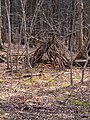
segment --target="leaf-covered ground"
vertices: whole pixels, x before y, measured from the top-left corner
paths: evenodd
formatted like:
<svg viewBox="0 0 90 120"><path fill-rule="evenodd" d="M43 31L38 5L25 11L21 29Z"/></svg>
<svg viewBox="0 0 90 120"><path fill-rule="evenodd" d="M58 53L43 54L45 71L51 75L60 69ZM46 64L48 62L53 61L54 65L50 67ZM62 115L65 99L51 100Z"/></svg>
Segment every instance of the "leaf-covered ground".
<svg viewBox="0 0 90 120"><path fill-rule="evenodd" d="M80 84L81 74L81 69L79 68L74 67L73 70L73 78L74 84L71 88L70 84L69 73L70 70L68 69L65 70L60 72L52 67L50 64L45 65L41 64L37 67L32 69L32 72L33 76L31 80L29 77L25 78L23 78L23 74L21 73L14 73L12 77L9 73L5 68L6 64L4 63L0 63L0 120L90 120L90 68L87 68L85 72L84 83L83 85Z"/></svg>

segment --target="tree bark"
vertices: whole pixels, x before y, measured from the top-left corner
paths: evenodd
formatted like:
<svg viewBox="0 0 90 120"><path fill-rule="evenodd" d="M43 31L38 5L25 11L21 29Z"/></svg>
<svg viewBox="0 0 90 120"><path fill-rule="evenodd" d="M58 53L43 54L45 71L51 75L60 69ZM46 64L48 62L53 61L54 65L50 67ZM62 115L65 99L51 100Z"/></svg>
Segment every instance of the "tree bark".
<svg viewBox="0 0 90 120"><path fill-rule="evenodd" d="M2 19L1 8L1 0L0 1L0 49L3 49L2 41L1 32L2 23Z"/></svg>
<svg viewBox="0 0 90 120"><path fill-rule="evenodd" d="M78 2L77 5L77 19L78 17L77 26L77 40L78 50L79 52L82 48L83 42L83 4L82 0L79 0L79 2L77 1Z"/></svg>
<svg viewBox="0 0 90 120"><path fill-rule="evenodd" d="M5 4L7 16L8 22L8 41L7 54L7 69L10 69L11 71L11 75L12 73L12 63L11 50L11 29L10 16L10 0L5 0Z"/></svg>
<svg viewBox="0 0 90 120"><path fill-rule="evenodd" d="M24 29L24 33L25 47L26 52L25 59L25 64L26 72L29 72L29 68L31 68L29 57L29 44L27 39L26 26L26 13L25 12L26 0L22 1L23 0L20 0L22 9L23 23ZM31 69L30 70L31 72Z"/></svg>

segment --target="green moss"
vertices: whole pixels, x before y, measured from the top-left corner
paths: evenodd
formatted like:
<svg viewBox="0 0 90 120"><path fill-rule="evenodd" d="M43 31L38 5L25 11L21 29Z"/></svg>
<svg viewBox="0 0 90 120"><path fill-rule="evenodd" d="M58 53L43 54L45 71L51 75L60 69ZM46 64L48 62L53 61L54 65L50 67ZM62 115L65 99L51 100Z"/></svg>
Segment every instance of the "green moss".
<svg viewBox="0 0 90 120"><path fill-rule="evenodd" d="M4 48L0 48L0 51L4 51Z"/></svg>
<svg viewBox="0 0 90 120"><path fill-rule="evenodd" d="M0 83L2 83L6 81L7 80L0 79Z"/></svg>
<svg viewBox="0 0 90 120"><path fill-rule="evenodd" d="M72 103L82 106L87 106L90 105L86 102L82 102L78 100L73 100Z"/></svg>
<svg viewBox="0 0 90 120"><path fill-rule="evenodd" d="M50 83L56 81L53 79L49 79L48 82Z"/></svg>
<svg viewBox="0 0 90 120"><path fill-rule="evenodd" d="M61 87L67 87L71 84L68 82L63 82L62 84L61 82Z"/></svg>
<svg viewBox="0 0 90 120"><path fill-rule="evenodd" d="M20 77L23 75L20 73L15 73L15 76Z"/></svg>

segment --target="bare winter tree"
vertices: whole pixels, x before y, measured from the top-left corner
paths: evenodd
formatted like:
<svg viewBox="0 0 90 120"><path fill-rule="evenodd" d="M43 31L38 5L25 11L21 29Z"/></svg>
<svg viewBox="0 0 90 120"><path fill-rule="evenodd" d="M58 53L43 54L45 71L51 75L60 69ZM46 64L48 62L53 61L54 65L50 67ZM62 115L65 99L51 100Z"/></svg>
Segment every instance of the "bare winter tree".
<svg viewBox="0 0 90 120"><path fill-rule="evenodd" d="M78 19L77 26L77 39L78 47L78 51L80 51L82 47L83 41L83 4L82 0L78 0L80 1L77 0L77 19Z"/></svg>
<svg viewBox="0 0 90 120"><path fill-rule="evenodd" d="M31 68L29 57L29 46L28 42L26 28L27 30L26 25L26 16L25 9L27 0L22 1L24 0L20 0L22 9L23 21L24 33L25 47L26 52L25 57L25 65L28 73L29 71L30 66Z"/></svg>
<svg viewBox="0 0 90 120"><path fill-rule="evenodd" d="M10 16L10 0L5 0L5 4L7 16L8 24L8 41L7 54L7 68L11 70L11 75L12 73L12 61L11 48L11 29Z"/></svg>
<svg viewBox="0 0 90 120"><path fill-rule="evenodd" d="M2 24L2 20L1 7L1 0L0 1L0 48L2 49L3 48L2 44L1 31Z"/></svg>

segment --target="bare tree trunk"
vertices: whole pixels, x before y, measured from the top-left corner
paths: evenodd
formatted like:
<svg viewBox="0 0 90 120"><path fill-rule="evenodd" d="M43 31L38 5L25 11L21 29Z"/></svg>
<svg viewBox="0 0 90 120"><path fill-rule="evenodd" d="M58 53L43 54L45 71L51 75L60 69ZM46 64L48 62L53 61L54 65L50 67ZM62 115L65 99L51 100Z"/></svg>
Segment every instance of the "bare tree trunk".
<svg viewBox="0 0 90 120"><path fill-rule="evenodd" d="M76 1L78 2L77 5L77 13L78 17L77 15L78 20L77 27L77 40L78 50L79 52L82 48L83 42L83 4L82 0L78 0L80 1Z"/></svg>
<svg viewBox="0 0 90 120"><path fill-rule="evenodd" d="M70 72L70 82L72 86L73 84L72 73L73 61L72 51L73 49L72 50L73 44L74 35L73 32L74 34L75 24L75 17L76 13L75 15L76 7L76 1L74 4L74 9L73 13L74 17L73 15L72 27L72 31L70 43L70 47L71 59Z"/></svg>
<svg viewBox="0 0 90 120"><path fill-rule="evenodd" d="M11 73L12 75L12 63L11 50L11 29L10 16L10 0L5 0L5 5L7 14L8 24L8 41L7 54L7 69L9 69L10 67Z"/></svg>
<svg viewBox="0 0 90 120"><path fill-rule="evenodd" d="M0 49L3 49L2 43L1 30L2 24L2 20L1 7L1 0L0 1Z"/></svg>
<svg viewBox="0 0 90 120"><path fill-rule="evenodd" d="M16 72L18 72L19 60L19 56L20 48L21 40L22 36L21 38L23 25L23 20L22 20L20 28L20 34L18 42L17 55L16 68Z"/></svg>
<svg viewBox="0 0 90 120"><path fill-rule="evenodd" d="M26 16L25 12L26 0L22 1L24 0L20 0L22 9L23 17L23 22L24 28L24 32L25 46L26 53L25 58L25 64L27 72L29 72L29 68L31 68L31 66L29 58L29 44L27 39L26 26ZM31 69L30 70L31 72Z"/></svg>
<svg viewBox="0 0 90 120"><path fill-rule="evenodd" d="M37 4L33 17L31 21L30 30L30 36L31 36L35 23L40 9L42 7L44 0L39 0L37 3Z"/></svg>
<svg viewBox="0 0 90 120"><path fill-rule="evenodd" d="M88 4L87 13L88 14L87 18L88 22L87 20L89 27L89 32L90 30L90 1L88 0Z"/></svg>
<svg viewBox="0 0 90 120"><path fill-rule="evenodd" d="M75 5L74 7L75 3L75 0L72 0L71 5L71 11L72 11L70 15L70 32L72 33L69 37L69 41L68 50L70 50L70 45L71 47L70 43L71 45L71 40L72 34L75 34L73 33L72 32L73 18L74 20L73 16L74 10ZM73 39L72 47L73 52L74 50L74 40ZM73 38L74 39L74 36Z"/></svg>
<svg viewBox="0 0 90 120"><path fill-rule="evenodd" d="M1 28L2 24L1 15L1 0L0 1L0 45L1 43Z"/></svg>

